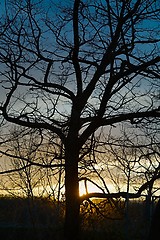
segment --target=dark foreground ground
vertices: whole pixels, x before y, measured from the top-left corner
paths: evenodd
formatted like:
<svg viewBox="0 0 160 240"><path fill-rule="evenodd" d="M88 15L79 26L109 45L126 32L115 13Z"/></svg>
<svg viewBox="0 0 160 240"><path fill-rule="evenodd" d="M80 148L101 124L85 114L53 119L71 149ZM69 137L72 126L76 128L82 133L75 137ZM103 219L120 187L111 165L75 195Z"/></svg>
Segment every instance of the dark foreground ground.
<svg viewBox="0 0 160 240"><path fill-rule="evenodd" d="M58 203L55 201L44 199L37 199L32 202L28 199L8 198L0 197L0 239L7 240L61 240L63 232L64 207L64 203ZM118 204L118 207L116 208L107 203L96 202L96 205L90 205L86 204L82 206L81 221L82 229L81 234L83 240L133 240L144 240L147 238L152 210L151 206L147 206L145 201L131 201L127 210L123 203ZM96 210L95 206L98 207Z"/></svg>

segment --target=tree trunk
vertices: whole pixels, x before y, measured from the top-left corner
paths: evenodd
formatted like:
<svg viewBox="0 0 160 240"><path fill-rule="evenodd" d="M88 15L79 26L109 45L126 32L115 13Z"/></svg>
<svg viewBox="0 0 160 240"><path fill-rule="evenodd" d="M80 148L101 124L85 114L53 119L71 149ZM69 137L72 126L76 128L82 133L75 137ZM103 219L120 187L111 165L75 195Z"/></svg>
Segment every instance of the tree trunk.
<svg viewBox="0 0 160 240"><path fill-rule="evenodd" d="M152 218L150 230L148 238L148 240L154 240L152 239L156 240L156 239L158 240L160 236L160 199L159 199L157 204Z"/></svg>
<svg viewBox="0 0 160 240"><path fill-rule="evenodd" d="M67 144L66 148L65 177L65 184L66 204L65 227L64 230L65 240L78 240L79 238L79 213L80 209L79 196L79 191L78 170L78 156L79 154L75 141L72 141L72 145L71 142Z"/></svg>

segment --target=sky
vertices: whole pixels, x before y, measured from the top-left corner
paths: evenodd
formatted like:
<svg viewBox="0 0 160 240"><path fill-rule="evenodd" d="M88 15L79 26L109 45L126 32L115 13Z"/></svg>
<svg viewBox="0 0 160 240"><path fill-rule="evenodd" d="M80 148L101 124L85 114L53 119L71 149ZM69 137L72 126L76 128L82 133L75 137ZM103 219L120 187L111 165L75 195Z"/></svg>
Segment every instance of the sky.
<svg viewBox="0 0 160 240"><path fill-rule="evenodd" d="M2 0L1 0L0 4L1 3L0 11L0 15L3 15L4 9L4 2L6 1ZM63 1L53 0L54 3L60 3L58 2L65 3L66 5L67 1ZM51 3L51 1L47 0L43 1L47 4ZM93 186L88 187L92 189ZM83 185L82 188L83 189ZM83 191L85 190L81 190ZM70 2L71 2L71 1L70 0Z"/></svg>

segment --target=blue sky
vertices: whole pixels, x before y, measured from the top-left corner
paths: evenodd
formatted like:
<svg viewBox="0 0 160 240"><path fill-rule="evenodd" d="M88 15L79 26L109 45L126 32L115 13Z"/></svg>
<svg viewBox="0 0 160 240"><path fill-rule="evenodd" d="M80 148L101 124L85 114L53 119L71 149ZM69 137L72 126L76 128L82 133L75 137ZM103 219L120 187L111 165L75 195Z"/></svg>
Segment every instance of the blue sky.
<svg viewBox="0 0 160 240"><path fill-rule="evenodd" d="M4 9L4 6L5 0L1 0L0 3L0 14L3 13Z"/></svg>

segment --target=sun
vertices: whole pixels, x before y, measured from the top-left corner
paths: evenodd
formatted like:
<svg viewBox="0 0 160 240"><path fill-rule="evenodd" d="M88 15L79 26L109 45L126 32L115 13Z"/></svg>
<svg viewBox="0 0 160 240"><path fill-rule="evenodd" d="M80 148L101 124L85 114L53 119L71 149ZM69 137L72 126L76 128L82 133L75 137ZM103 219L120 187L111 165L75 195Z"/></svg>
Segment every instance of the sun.
<svg viewBox="0 0 160 240"><path fill-rule="evenodd" d="M101 192L99 188L92 183L91 182L87 182L87 189L85 187L84 181L80 181L79 184L79 195L81 196L87 194L87 192L88 190L88 193L97 192Z"/></svg>

